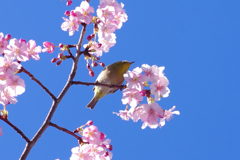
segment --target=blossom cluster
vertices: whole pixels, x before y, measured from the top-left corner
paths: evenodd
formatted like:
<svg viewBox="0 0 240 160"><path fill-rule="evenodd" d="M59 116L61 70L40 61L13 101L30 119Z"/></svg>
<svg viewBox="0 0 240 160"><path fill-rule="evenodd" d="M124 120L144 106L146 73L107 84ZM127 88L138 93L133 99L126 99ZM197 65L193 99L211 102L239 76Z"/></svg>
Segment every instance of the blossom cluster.
<svg viewBox="0 0 240 160"><path fill-rule="evenodd" d="M44 42L44 46L43 50L42 47L37 45L35 41L33 40L25 41L27 40L22 39L10 38L12 37L8 34L4 36L4 34L0 32L0 104L4 105L5 106L8 104L13 104L17 102L16 96L20 95L25 92L25 84L23 79L16 75L20 70L22 66L20 63L23 62L27 61L31 59L40 60L39 53L46 51L50 51L48 50L45 45L49 42Z"/></svg>
<svg viewBox="0 0 240 160"><path fill-rule="evenodd" d="M85 23L83 24L88 24L92 22L92 17L94 17L90 14L94 12L93 6L92 8L87 1L82 1L80 5L73 10L64 12L66 13L64 14L69 17L67 18L63 18L64 22L62 23L61 28L64 31L68 31L70 36L71 36L76 32L74 31L78 31L80 24Z"/></svg>
<svg viewBox="0 0 240 160"><path fill-rule="evenodd" d="M143 122L142 129L147 127L154 128L161 127L165 125L165 121L171 119L173 114L179 115L180 113L179 111L175 111L175 106L168 110L163 110L160 106L156 101L159 101L161 98L169 96L170 90L168 87L169 82L167 78L163 72L165 68L156 66L156 65L151 66L144 64L140 67L142 68L138 67L124 74L124 77L127 83L126 86L127 86L123 91L122 103L130 106L130 108L127 106L125 110L120 110L119 113L115 113L119 116L124 120L132 119L135 123L140 120ZM147 97L147 104L140 104L143 100L144 97Z"/></svg>
<svg viewBox="0 0 240 160"><path fill-rule="evenodd" d="M94 33L88 36L88 43L83 46L88 49L90 54L97 57L101 57L103 52L108 52L110 48L116 44L116 36L114 32L122 27L122 24L127 21L128 17L123 8L125 6L121 3L119 3L115 0L100 0L100 3L97 10L96 9L97 16L93 16L94 11L93 7L91 7L87 1L82 1L80 5L73 10L64 12L68 18L63 18L64 22L62 23L61 28L64 31L68 31L71 37L79 28L80 24L87 24L94 23ZM97 36L97 41L95 40Z"/></svg>
<svg viewBox="0 0 240 160"><path fill-rule="evenodd" d="M82 137L83 142L79 146L72 148L72 154L70 158L70 160L97 160L95 159L104 160L111 160L112 158L112 154L110 151L112 150L112 146L109 139L106 139L106 135L98 130L98 129L95 125L94 126L92 121L88 121L87 124L79 128L79 133Z"/></svg>

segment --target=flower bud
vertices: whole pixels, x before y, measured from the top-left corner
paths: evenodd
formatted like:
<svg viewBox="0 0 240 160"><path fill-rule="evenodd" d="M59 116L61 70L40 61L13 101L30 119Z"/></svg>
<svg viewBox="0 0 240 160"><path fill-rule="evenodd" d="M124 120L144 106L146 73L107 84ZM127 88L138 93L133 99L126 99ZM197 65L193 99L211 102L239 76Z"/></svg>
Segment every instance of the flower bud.
<svg viewBox="0 0 240 160"><path fill-rule="evenodd" d="M67 0L66 5L69 6L72 4L72 0Z"/></svg>
<svg viewBox="0 0 240 160"><path fill-rule="evenodd" d="M61 43L59 43L59 47L62 48L65 46Z"/></svg>
<svg viewBox="0 0 240 160"><path fill-rule="evenodd" d="M64 15L69 16L70 16L70 11L68 10L66 11L65 11Z"/></svg>
<svg viewBox="0 0 240 160"><path fill-rule="evenodd" d="M92 62L91 66L94 67L98 66L98 63L94 61L95 62Z"/></svg>
<svg viewBox="0 0 240 160"><path fill-rule="evenodd" d="M5 36L5 40L7 40L7 41L11 39L11 35L10 34L6 34Z"/></svg>
<svg viewBox="0 0 240 160"><path fill-rule="evenodd" d="M56 65L59 65L63 62L60 60L56 62Z"/></svg>
<svg viewBox="0 0 240 160"><path fill-rule="evenodd" d="M22 43L26 43L26 40L23 39L19 39L19 42Z"/></svg>
<svg viewBox="0 0 240 160"><path fill-rule="evenodd" d="M105 64L103 62L99 62L99 65L103 67L105 67Z"/></svg>
<svg viewBox="0 0 240 160"><path fill-rule="evenodd" d="M90 69L91 68L89 63L87 63L86 66L87 69Z"/></svg>
<svg viewBox="0 0 240 160"><path fill-rule="evenodd" d="M107 146L106 144L106 148L110 150L110 152L113 148L112 145L108 144Z"/></svg>
<svg viewBox="0 0 240 160"><path fill-rule="evenodd" d="M78 16L77 15L73 10L71 12L70 10L70 15L74 17Z"/></svg>
<svg viewBox="0 0 240 160"><path fill-rule="evenodd" d="M60 59L58 58L53 58L51 61L51 63L54 63L58 60Z"/></svg>
<svg viewBox="0 0 240 160"><path fill-rule="evenodd" d="M91 120L90 120L85 124L90 126L91 125L93 125L93 121Z"/></svg>
<svg viewBox="0 0 240 160"><path fill-rule="evenodd" d="M88 35L87 38L88 41L92 40L95 36L95 34L90 34L92 35Z"/></svg>
<svg viewBox="0 0 240 160"><path fill-rule="evenodd" d="M89 74L92 78L94 75L94 74L93 70L90 69L89 72Z"/></svg>

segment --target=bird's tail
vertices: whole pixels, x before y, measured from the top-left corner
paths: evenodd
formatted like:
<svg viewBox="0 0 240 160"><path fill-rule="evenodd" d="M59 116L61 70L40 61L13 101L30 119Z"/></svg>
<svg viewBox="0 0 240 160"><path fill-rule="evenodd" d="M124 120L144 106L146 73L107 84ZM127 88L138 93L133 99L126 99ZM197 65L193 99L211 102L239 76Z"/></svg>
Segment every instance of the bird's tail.
<svg viewBox="0 0 240 160"><path fill-rule="evenodd" d="M91 100L86 107L92 109L94 108L99 99L98 97L94 96Z"/></svg>

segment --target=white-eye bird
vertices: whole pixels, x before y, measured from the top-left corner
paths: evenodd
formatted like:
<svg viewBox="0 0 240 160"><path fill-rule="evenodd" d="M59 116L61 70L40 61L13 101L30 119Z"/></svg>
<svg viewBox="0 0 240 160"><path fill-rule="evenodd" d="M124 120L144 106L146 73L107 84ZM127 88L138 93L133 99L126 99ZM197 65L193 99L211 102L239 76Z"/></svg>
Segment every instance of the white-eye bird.
<svg viewBox="0 0 240 160"><path fill-rule="evenodd" d="M124 76L123 78L124 73L126 73L132 63L134 63L135 62L123 61L119 61L105 67L103 71L99 74L96 80L96 82L104 84L115 85L122 85L122 84L124 80ZM99 86L94 86L93 91L94 91L94 95L93 97L86 107L93 109L97 102L103 97L108 94L113 93L119 89L115 87Z"/></svg>

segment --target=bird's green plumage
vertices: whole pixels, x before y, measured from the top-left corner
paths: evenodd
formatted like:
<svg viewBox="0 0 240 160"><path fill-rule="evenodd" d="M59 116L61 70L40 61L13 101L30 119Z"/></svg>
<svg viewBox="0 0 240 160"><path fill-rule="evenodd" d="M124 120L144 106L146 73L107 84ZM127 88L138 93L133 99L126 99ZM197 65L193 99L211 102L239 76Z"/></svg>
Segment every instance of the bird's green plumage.
<svg viewBox="0 0 240 160"><path fill-rule="evenodd" d="M96 82L113 85L120 85L123 83L124 79L123 74L126 73L130 66L133 62L123 61L118 61L120 62L116 62L110 65L105 67L105 68L98 76L96 80ZM104 86L95 86L94 89L94 96L90 102L87 106L89 108L93 109L96 104L100 98L101 99L104 96L110 93L114 93L118 88L112 88Z"/></svg>

